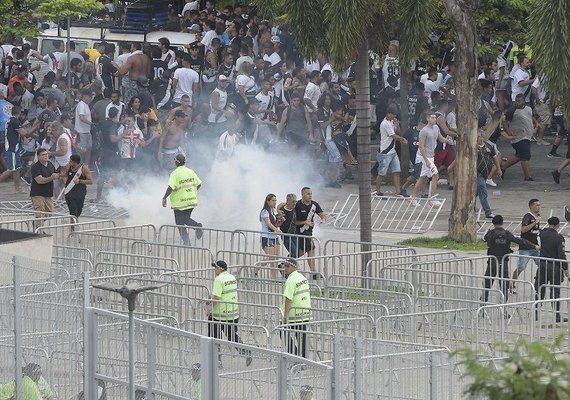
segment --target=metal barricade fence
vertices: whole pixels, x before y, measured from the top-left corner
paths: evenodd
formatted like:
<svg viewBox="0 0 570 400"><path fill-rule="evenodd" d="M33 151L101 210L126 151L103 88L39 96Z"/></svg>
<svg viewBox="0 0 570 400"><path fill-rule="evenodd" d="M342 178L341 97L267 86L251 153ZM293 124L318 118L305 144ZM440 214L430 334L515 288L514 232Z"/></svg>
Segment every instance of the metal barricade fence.
<svg viewBox="0 0 570 400"><path fill-rule="evenodd" d="M415 298L415 292L414 287L411 282L403 280L398 280L377 278L365 277L354 275L341 275L333 274L328 277L326 286L336 286L360 288L360 287L375 290L391 291L405 293L409 294L413 298Z"/></svg>
<svg viewBox="0 0 570 400"><path fill-rule="evenodd" d="M152 255L144 255L132 253L126 253L105 251L101 251L96 254L95 262L103 262L124 264L137 265L146 265L172 271L177 271L181 269L178 261L173 258L169 258Z"/></svg>
<svg viewBox="0 0 570 400"><path fill-rule="evenodd" d="M281 256L276 256L258 253L254 253L238 251L222 250L218 250L215 257L218 260L224 260L227 264L231 266L236 265L243 265L252 266L257 264L261 262L266 262L268 259L274 262L278 260L282 260L285 258Z"/></svg>
<svg viewBox="0 0 570 400"><path fill-rule="evenodd" d="M52 255L56 257L62 257L74 259L78 259L85 260L91 262L94 260L92 252L88 249L62 245L53 244Z"/></svg>
<svg viewBox="0 0 570 400"><path fill-rule="evenodd" d="M278 306L262 304L256 304L239 301L235 303L217 301L216 303L220 313L225 315L228 311L233 312L235 304L239 307L239 317L240 323L245 324L260 325L265 327L270 330L279 325L283 319L283 315L281 310ZM196 311L196 318L200 319L200 316L206 320L212 312L211 299L202 299L197 302ZM203 309L203 313L199 311Z"/></svg>
<svg viewBox="0 0 570 400"><path fill-rule="evenodd" d="M107 227L91 229L87 232L89 233L108 236L117 236L146 241L151 242L156 242L157 234L157 230L155 226L151 224L139 224L137 225L132 225Z"/></svg>
<svg viewBox="0 0 570 400"><path fill-rule="evenodd" d="M74 246L87 248L95 255L100 251L124 252L126 253L131 251L131 246L135 243L141 240L122 236L115 236L95 234L90 231L76 231L69 234L66 244Z"/></svg>
<svg viewBox="0 0 570 400"><path fill-rule="evenodd" d="M207 248L183 246L182 245L166 244L153 242L133 241L127 253L146 255L156 257L172 259L177 260L180 269L184 270L199 269L209 267L214 260L213 254Z"/></svg>
<svg viewBox="0 0 570 400"><path fill-rule="evenodd" d="M399 292L350 287L334 286L329 286L327 289L328 296L332 298L356 301L362 301L370 303L376 303L385 305L388 309L390 314L405 314L412 313L414 309L412 297L408 294Z"/></svg>
<svg viewBox="0 0 570 400"><path fill-rule="evenodd" d="M312 307L323 309L325 309L345 311L356 314L367 315L373 318L374 321L381 316L389 315L389 310L385 305L376 303L371 303L360 301L355 301L335 299L324 297L311 297Z"/></svg>
<svg viewBox="0 0 570 400"><path fill-rule="evenodd" d="M389 277L381 275L381 271L383 267L390 266L409 267L412 263L427 262L437 260L456 259L457 257L454 252L433 252L429 253L423 253L406 256L390 257L376 258L369 261L366 266L366 276L371 277L397 279L401 279L397 277Z"/></svg>
<svg viewBox="0 0 570 400"><path fill-rule="evenodd" d="M270 343L270 334L268 329L261 325L246 324L240 323L226 322L197 319L187 319L180 327L180 329L203 336L214 337L214 326L216 326L217 339L229 339L225 332L228 332L228 328L238 332L238 335L243 343L264 348L271 348Z"/></svg>
<svg viewBox="0 0 570 400"><path fill-rule="evenodd" d="M452 310L403 314L399 315L391 315L380 317L376 322L377 339L438 345L447 347L453 349L471 342L475 334L475 321L477 310L469 309L458 309Z"/></svg>
<svg viewBox="0 0 570 400"><path fill-rule="evenodd" d="M84 273L93 271L93 264L89 259L65 257L66 256L52 256L51 261L52 265L51 272L51 280L57 283L64 281L73 279L78 280L82 279Z"/></svg>
<svg viewBox="0 0 570 400"><path fill-rule="evenodd" d="M205 227L200 227L169 225L161 225L158 230L158 236L156 242L164 244L170 244L181 245L182 243L179 232L179 228L186 229L190 236L191 243L194 247L207 248L213 255L220 250L247 251L248 244L245 236L238 233L238 231L213 229ZM201 231L202 235L198 240L196 233L197 231Z"/></svg>
<svg viewBox="0 0 570 400"><path fill-rule="evenodd" d="M389 196L372 196L371 217L373 231L405 233L424 233L431 229L446 200L438 198L437 202L433 199L415 198L413 199ZM355 194L350 194L340 209L334 223L334 228L352 230L359 229L360 225L360 217L359 196Z"/></svg>
<svg viewBox="0 0 570 400"><path fill-rule="evenodd" d="M311 240L315 256L323 254L321 242L317 237L299 234L282 233L278 232L273 232L270 234L278 237L280 244L281 254L284 255L299 249L304 249L308 247L305 243ZM234 235L245 236L247 245L245 250L246 252L263 254L263 250L261 246L262 235L267 233L260 231L239 229L234 232Z"/></svg>
<svg viewBox="0 0 570 400"><path fill-rule="evenodd" d="M503 228L507 230L516 235L520 235L520 230L522 223L522 217L504 216ZM494 228L491 220L486 218L482 218L481 208L479 211L477 217L477 226L478 224L477 235L484 236L487 231ZM563 231L567 230L569 223L562 221L558 230L559 233L563 234ZM559 215L564 215L564 210L560 210L561 214ZM553 215L553 211L551 208L550 215L551 217Z"/></svg>
<svg viewBox="0 0 570 400"><path fill-rule="evenodd" d="M18 219L3 221L0 222L0 228L3 229L28 232L34 232L36 229L35 225L36 221L36 218L21 218L23 219ZM43 225L51 225L66 224L70 223L70 220L76 223L77 221L76 217L72 216L62 217L64 216L53 216L49 217L42 218Z"/></svg>
<svg viewBox="0 0 570 400"><path fill-rule="evenodd" d="M495 346L495 342L513 342L520 338L524 338L529 342L537 340L550 344L556 336L563 333L567 334L567 323L564 323L564 319L568 320L570 313L570 298L561 298L496 305L490 305L482 307L478 310L476 324L476 340L477 350L482 354L493 356L501 356ZM560 324L556 319L555 306L560 304ZM567 336L563 344L563 349L570 350L570 340Z"/></svg>
<svg viewBox="0 0 570 400"><path fill-rule="evenodd" d="M215 277L214 269L211 267L206 268L189 270L184 270L164 273L159 276L159 280L167 282L200 285L208 288L212 287L213 281ZM229 267L228 271L234 275L236 270L234 267Z"/></svg>
<svg viewBox="0 0 570 400"><path fill-rule="evenodd" d="M72 231L87 231L102 228L114 228L116 225L114 220L97 220L95 221L79 222L72 224L68 222L57 225L45 225L34 230L37 233L42 233L52 235L53 239L54 245L64 246L70 244L69 240L69 236Z"/></svg>
<svg viewBox="0 0 570 400"><path fill-rule="evenodd" d="M135 376L137 388L146 392L148 398L184 400L189 395L208 400L227 399L250 399L271 398L279 400L294 398L303 384L311 384L316 395L324 399L332 399L332 368L327 366L287 354L217 339L206 338L191 333L145 321L135 320L136 352ZM90 329L86 329L86 380L95 388L95 380L99 379L105 382L108 388L107 393L109 399L126 399L128 368L126 347L127 339L127 317L89 307L86 311L87 321ZM193 367L196 362L201 362L199 381L191 379ZM251 356L252 367L245 367L244 360Z"/></svg>
<svg viewBox="0 0 570 400"><path fill-rule="evenodd" d="M172 272L175 270L165 268L159 265L155 267L149 265L131 264L124 264L113 262L97 262L94 267L93 272L93 276L100 277L110 275L122 275L138 273L146 273L157 278L162 274L166 272Z"/></svg>
<svg viewBox="0 0 570 400"><path fill-rule="evenodd" d="M259 278L270 281L278 281L283 278L282 282L284 282L284 265L282 264L288 260L281 258L277 258L272 261L260 261L252 265L236 265L234 269L237 278ZM308 266L302 264L298 266L297 271L304 275L305 277L314 279L312 275L312 271L308 269Z"/></svg>
<svg viewBox="0 0 570 400"><path fill-rule="evenodd" d="M398 248L404 247L406 246L395 245L391 245L379 243L372 243L356 241L347 241L330 239L325 242L323 248L323 255L331 255L349 253L358 253L363 251L378 250L382 250ZM366 249L369 247L369 250Z"/></svg>

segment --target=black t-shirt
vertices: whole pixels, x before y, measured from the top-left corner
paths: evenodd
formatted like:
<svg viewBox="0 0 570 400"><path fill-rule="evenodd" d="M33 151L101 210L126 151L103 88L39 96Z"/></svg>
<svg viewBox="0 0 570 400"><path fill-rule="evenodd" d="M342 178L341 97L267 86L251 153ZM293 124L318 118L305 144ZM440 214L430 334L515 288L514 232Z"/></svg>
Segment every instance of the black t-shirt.
<svg viewBox="0 0 570 400"><path fill-rule="evenodd" d="M308 205L303 203L301 199L296 203L295 210L295 217L297 221L304 221L308 219L311 221L314 221L314 216L322 213L323 211L321 207L317 202L313 201ZM313 227L304 228L304 225L297 225L297 234L301 234L310 236L312 235Z"/></svg>
<svg viewBox="0 0 570 400"><path fill-rule="evenodd" d="M53 181L43 184L38 184L35 179L38 176L46 177L50 177L55 171L55 167L49 160L46 167L38 161L32 165L31 170L32 180L30 194L31 197L37 196L48 197L53 197L53 188L54 186Z"/></svg>
<svg viewBox="0 0 570 400"><path fill-rule="evenodd" d="M86 185L83 183L77 183L65 196L69 198L85 198L86 194ZM66 183L65 185L68 186L75 176L78 171L72 171L70 167L67 172ZM82 171L79 174L80 180L83 176ZM82 165L81 164L77 170L82 170Z"/></svg>
<svg viewBox="0 0 570 400"><path fill-rule="evenodd" d="M416 129L410 128L406 131L405 138L406 138L408 142L409 154L409 158L411 162L415 164L416 157L419 146L419 131Z"/></svg>
<svg viewBox="0 0 570 400"><path fill-rule="evenodd" d="M56 120L57 116L56 113L46 108L38 117L39 121L38 136L38 142L40 143L46 138L47 130L47 125L52 122Z"/></svg>
<svg viewBox="0 0 570 400"><path fill-rule="evenodd" d="M278 210L282 211L284 215L284 220L280 228L283 233L289 233L293 234L296 233L295 216L295 209L289 210L285 208L285 206Z"/></svg>
<svg viewBox="0 0 570 400"><path fill-rule="evenodd" d="M17 117L11 117L6 126L6 139L7 151L16 152L19 147L20 137L17 131L22 127Z"/></svg>
<svg viewBox="0 0 570 400"><path fill-rule="evenodd" d="M113 74L117 73L117 69L113 66L111 59L106 55L102 55L99 59L99 62L96 68L100 68L99 73L106 89L114 90L114 78Z"/></svg>
<svg viewBox="0 0 570 400"><path fill-rule="evenodd" d="M423 111L429 107L428 101L423 94L409 94L408 97L408 108L409 122L411 126L415 126L419 123L419 119Z"/></svg>
<svg viewBox="0 0 570 400"><path fill-rule="evenodd" d="M521 234L521 238L525 239L534 244L538 244L538 236L540 232L540 224L536 224L530 231ZM523 218L522 222L522 226L527 226L533 223L537 219L534 215L530 213L526 213ZM534 249L529 246L523 245L519 245L519 250L529 250Z"/></svg>
<svg viewBox="0 0 570 400"><path fill-rule="evenodd" d="M153 59L151 62L151 74L150 78L151 84L155 81L161 78L164 72L168 70L168 63L160 59Z"/></svg>
<svg viewBox="0 0 570 400"><path fill-rule="evenodd" d="M199 57L195 59L191 57L190 58L190 68L197 72L201 79L201 75L204 67L204 61L202 57Z"/></svg>
<svg viewBox="0 0 570 400"><path fill-rule="evenodd" d="M101 134L101 144L102 158L104 163L117 158L117 143L112 143L110 137L117 135L120 124L111 120L106 120L100 124Z"/></svg>

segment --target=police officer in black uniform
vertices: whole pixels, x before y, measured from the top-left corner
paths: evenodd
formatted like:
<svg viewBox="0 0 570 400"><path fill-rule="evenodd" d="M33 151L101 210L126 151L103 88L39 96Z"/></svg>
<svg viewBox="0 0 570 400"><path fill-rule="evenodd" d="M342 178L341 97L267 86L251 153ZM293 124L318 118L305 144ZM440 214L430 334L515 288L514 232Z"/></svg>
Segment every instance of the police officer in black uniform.
<svg viewBox="0 0 570 400"><path fill-rule="evenodd" d="M489 293L488 289L492 286L494 277L505 278L500 284L501 290L505 298L505 303L508 299L508 281L509 275L508 262L508 258L502 262L504 256L513 252L509 245L513 242L530 246L539 250L540 247L524 239L516 237L509 231L503 228L503 217L500 215L495 215L492 220L494 227L485 234L484 239L488 246L487 255L495 256L500 265L497 267L497 261L493 258L489 258L487 262L487 268L485 272L486 279L484 281L485 292L482 301L487 302ZM497 270L500 266L500 271Z"/></svg>
<svg viewBox="0 0 570 400"><path fill-rule="evenodd" d="M563 236L558 233L557 229L559 228L560 220L556 217L551 217L547 220L549 226L540 232L541 247L540 252L540 257L545 258L563 260L559 262L550 260L540 260L540 264L535 279L536 299L544 300L546 288L541 286L547 284L555 286L550 288L550 299L556 299L560 297L560 285L563 280L563 274L568 277L568 265L564 248L565 242ZM556 301L556 322L561 322L560 309L560 303ZM563 318L564 323L568 321L568 318Z"/></svg>

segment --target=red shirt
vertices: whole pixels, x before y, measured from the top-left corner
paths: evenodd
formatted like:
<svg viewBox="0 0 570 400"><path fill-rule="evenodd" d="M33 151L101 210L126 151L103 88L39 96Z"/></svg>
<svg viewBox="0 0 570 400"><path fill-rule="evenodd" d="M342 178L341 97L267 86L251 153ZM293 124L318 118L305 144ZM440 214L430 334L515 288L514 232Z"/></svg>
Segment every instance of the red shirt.
<svg viewBox="0 0 570 400"><path fill-rule="evenodd" d="M7 86L8 88L8 97L11 98L15 96L16 95L14 91L14 83L18 82L23 86L21 87L25 87L26 83L28 82L27 77L21 77L18 75L14 75L9 81Z"/></svg>

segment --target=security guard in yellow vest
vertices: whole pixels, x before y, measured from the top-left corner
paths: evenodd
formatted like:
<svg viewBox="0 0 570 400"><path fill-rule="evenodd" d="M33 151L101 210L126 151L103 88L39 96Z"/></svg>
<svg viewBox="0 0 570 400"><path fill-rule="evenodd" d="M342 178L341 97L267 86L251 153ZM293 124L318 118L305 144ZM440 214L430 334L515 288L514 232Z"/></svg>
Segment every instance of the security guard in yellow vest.
<svg viewBox="0 0 570 400"><path fill-rule="evenodd" d="M308 280L302 274L297 271L297 261L294 259L289 259L284 263L284 270L286 278L283 302L281 308L283 312L284 324L291 324L290 329L299 331L294 334L290 332L287 339L287 351L292 354L298 355L302 357L306 357L306 333L307 327L305 323L311 320L311 305L310 288Z"/></svg>
<svg viewBox="0 0 570 400"><path fill-rule="evenodd" d="M241 339L238 334L239 309L237 287L237 281L235 277L227 271L228 267L225 261L219 260L211 264L215 269L215 276L212 292L212 299L213 307L208 319L212 322L208 326L208 337L221 338L220 330L224 333L229 340L238 343L242 343ZM248 350L238 349L241 355L246 355L246 366L250 365L252 361L251 352ZM219 355L219 364L221 368L221 355Z"/></svg>
<svg viewBox="0 0 570 400"><path fill-rule="evenodd" d="M167 207L167 198L170 196L171 207L174 212L176 226L189 226L202 227L202 224L197 222L191 218L192 211L198 204L197 193L201 186L202 182L195 172L185 166L186 160L184 154L178 154L175 158L176 168L171 172L166 191L162 199L162 206ZM189 234L186 228L178 227L184 245L190 246ZM202 238L202 229L196 229L196 239Z"/></svg>

